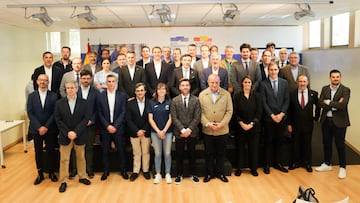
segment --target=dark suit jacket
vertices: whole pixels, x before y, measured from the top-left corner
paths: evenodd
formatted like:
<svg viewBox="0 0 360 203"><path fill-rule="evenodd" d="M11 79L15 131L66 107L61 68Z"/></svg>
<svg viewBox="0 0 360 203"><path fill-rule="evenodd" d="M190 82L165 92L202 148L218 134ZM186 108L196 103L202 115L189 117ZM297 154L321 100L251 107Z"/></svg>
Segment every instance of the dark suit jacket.
<svg viewBox="0 0 360 203"><path fill-rule="evenodd" d="M253 81L253 88L256 89L262 79L261 75L261 71L259 67L259 63L257 62L250 61L248 69L249 74L246 73L246 70L244 66L243 65L242 60L240 60L232 64L231 75L231 83L233 87L234 91L234 93L240 92L242 88L241 87L241 82L243 78L247 75L250 75Z"/></svg>
<svg viewBox="0 0 360 203"><path fill-rule="evenodd" d="M60 88L61 81L62 77L62 73L60 69L59 69L54 66L52 68L51 91L56 93L60 99L59 87ZM35 69L33 75L32 74L32 79L34 83L34 90L37 90L38 88L38 86L36 82L37 79L40 74L45 74L45 68L43 65Z"/></svg>
<svg viewBox="0 0 360 203"><path fill-rule="evenodd" d="M149 99L145 98L145 106L144 111L142 117L141 115L138 107L138 103L136 98L127 103L126 112L126 121L127 133L132 137L138 137L137 135L137 131L142 130L146 130L145 135L146 137L150 137L150 126L148 122L148 100Z"/></svg>
<svg viewBox="0 0 360 203"><path fill-rule="evenodd" d="M268 122L272 121L271 116L271 114L278 114L282 112L286 115L283 119L283 120L287 118L288 109L290 101L289 90L288 84L287 81L281 78L278 78L278 92L276 97L275 95L272 86L272 85L269 79L267 79L261 82L261 84L260 91L262 96L264 120Z"/></svg>
<svg viewBox="0 0 360 203"><path fill-rule="evenodd" d="M174 97L180 94L179 87L179 81L182 77L183 79L183 70L181 66L180 68L174 69L171 79L169 81L169 86L172 96L173 97ZM191 88L191 94L196 96L199 94L200 90L200 82L199 80L197 71L191 68L190 69L190 73L189 77Z"/></svg>
<svg viewBox="0 0 360 203"><path fill-rule="evenodd" d="M64 97L57 101L55 111L55 120L60 132L59 137L59 144L63 145L67 145L71 142L67 135L69 131L75 131L78 137L74 141L76 145L86 144L87 141L86 130L87 123L89 119L86 100L85 100L77 96L74 112L72 115L71 113L67 97Z"/></svg>
<svg viewBox="0 0 360 203"><path fill-rule="evenodd" d="M119 74L119 82L118 84L119 90L127 94L127 98L134 97L135 95L135 85L140 82L146 84L146 80L145 71L141 66L138 66L136 65L133 79L131 79L129 70L128 66L126 66L120 69Z"/></svg>
<svg viewBox="0 0 360 203"><path fill-rule="evenodd" d="M115 101L114 112L113 121L111 124L110 117L110 113L107 94L107 91L104 91L99 94L98 99L98 116L100 123L100 131L103 135L109 133L106 129L108 125L113 125L117 130L116 134L121 135L124 133L124 126L126 107L126 94L119 91L116 91Z"/></svg>
<svg viewBox="0 0 360 203"><path fill-rule="evenodd" d="M55 122L54 118L54 114L56 102L58 98L57 94L48 90L47 93L45 101L44 108L42 107L40 97L38 90L35 90L34 92L29 95L27 103L27 111L30 122L29 127L29 133L33 134L37 134L38 133L38 129L42 126L44 126L48 128L48 134L56 134L58 133L58 129Z"/></svg>
<svg viewBox="0 0 360 203"><path fill-rule="evenodd" d="M145 67L146 77L146 81L148 92L148 93L152 98L152 96L156 89L157 84L160 83L164 83L168 85L169 87L169 82L172 74L170 65L168 63L162 62L161 65L161 70L159 78L157 78L155 70L154 62L152 60L151 62L146 64Z"/></svg>
<svg viewBox="0 0 360 203"><path fill-rule="evenodd" d="M322 123L325 121L326 115L328 111L332 110L332 118L334 123L337 127L344 128L351 125L350 124L348 113L348 104L350 96L350 89L344 85L340 84L332 100L329 105L324 104L323 100L331 99L331 94L330 85L324 86L322 89L320 96L319 102L321 107L322 107L321 122ZM341 97L343 101L340 102Z"/></svg>
<svg viewBox="0 0 360 203"><path fill-rule="evenodd" d="M261 81L268 79L267 78L266 73L265 75L264 64L262 63L258 66L260 67L261 75ZM259 87L258 88L259 90Z"/></svg>
<svg viewBox="0 0 360 203"><path fill-rule="evenodd" d="M187 108L185 108L181 95L177 95L172 101L170 108L171 118L172 116L172 122L174 126L174 132L173 130L174 135L178 138L180 138L181 130L184 128L188 128L192 130L191 137L195 137L198 136L198 124L200 123L201 117L201 107L198 98L192 95L189 98Z"/></svg>
<svg viewBox="0 0 360 203"><path fill-rule="evenodd" d="M87 106L88 113L90 117L89 118L92 122L93 123L95 124L97 120L97 99L99 92L100 91L96 90L93 86L90 86L90 89L87 98L83 98L87 101ZM81 85L78 90L78 97L82 98L82 94ZM94 126L93 124L92 126Z"/></svg>
<svg viewBox="0 0 360 203"><path fill-rule="evenodd" d="M229 82L228 81L228 74L227 70L223 68L219 68L218 73L219 78L220 76L220 87L226 90L228 89ZM204 69L202 73L201 82L201 90L206 89L208 86L208 81L207 83L208 78L212 73L212 67L211 67Z"/></svg>
<svg viewBox="0 0 360 203"><path fill-rule="evenodd" d="M62 74L66 74L64 73L69 72L73 70L72 67L72 63L70 60L69 64L67 64L64 68L64 66L61 60L57 61L53 64L53 67L57 67L60 71L61 69Z"/></svg>
<svg viewBox="0 0 360 203"><path fill-rule="evenodd" d="M320 110L318 100L318 94L315 90L308 89L308 101L305 106L302 110L301 105L299 102L298 93L298 89L297 89L290 94L290 102L289 111L288 111L290 123L293 127L294 131L302 128L304 131L304 129L311 132L313 128L313 125L314 121L318 121L320 114ZM314 106L316 107L315 110L315 116L314 113Z"/></svg>
<svg viewBox="0 0 360 203"><path fill-rule="evenodd" d="M297 88L297 78L294 78L292 73L290 65L288 65L281 69L280 68L279 76L283 78L288 81L289 87L290 92L292 92L296 90ZM301 75L306 75L308 79L309 83L308 87L310 87L310 75L308 71L308 68L302 65L298 65L298 76Z"/></svg>

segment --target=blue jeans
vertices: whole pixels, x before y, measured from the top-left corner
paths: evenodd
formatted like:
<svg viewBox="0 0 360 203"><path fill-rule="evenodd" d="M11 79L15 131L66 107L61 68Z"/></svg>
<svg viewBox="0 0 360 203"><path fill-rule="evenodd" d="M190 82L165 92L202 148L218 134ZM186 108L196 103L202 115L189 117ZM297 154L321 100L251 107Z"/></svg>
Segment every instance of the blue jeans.
<svg viewBox="0 0 360 203"><path fill-rule="evenodd" d="M170 173L171 167L171 150L172 138L173 134L171 133L166 133L166 138L163 140L158 137L156 132L151 132L151 137L152 145L154 149L155 155L155 169L157 173L160 173L161 171L161 167L162 155L164 152L165 166L165 173Z"/></svg>

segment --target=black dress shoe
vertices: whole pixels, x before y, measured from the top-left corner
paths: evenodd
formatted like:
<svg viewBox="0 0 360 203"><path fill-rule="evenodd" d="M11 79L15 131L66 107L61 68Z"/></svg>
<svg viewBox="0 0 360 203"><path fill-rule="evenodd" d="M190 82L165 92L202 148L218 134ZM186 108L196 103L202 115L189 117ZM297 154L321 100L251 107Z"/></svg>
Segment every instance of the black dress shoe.
<svg viewBox="0 0 360 203"><path fill-rule="evenodd" d="M39 174L35 180L34 183L34 185L37 185L41 183L44 179L44 177L42 173L39 173Z"/></svg>
<svg viewBox="0 0 360 203"><path fill-rule="evenodd" d="M132 173L130 177L130 181L133 181L137 179L138 175L138 173Z"/></svg>
<svg viewBox="0 0 360 203"><path fill-rule="evenodd" d="M312 171L313 173L313 170L311 166L312 165L306 165L306 167L305 167L307 172L311 173Z"/></svg>
<svg viewBox="0 0 360 203"><path fill-rule="evenodd" d="M221 174L223 175L219 175L218 177L221 181L226 183L229 182L225 175Z"/></svg>
<svg viewBox="0 0 360 203"><path fill-rule="evenodd" d="M293 170L297 168L299 168L299 164L298 163L294 163L290 165L288 169L289 170Z"/></svg>
<svg viewBox="0 0 360 203"><path fill-rule="evenodd" d="M94 178L94 172L90 172L89 171L88 176L90 179Z"/></svg>
<svg viewBox="0 0 360 203"><path fill-rule="evenodd" d="M101 181L102 181L106 180L109 175L109 172L105 171L102 175L101 177Z"/></svg>
<svg viewBox="0 0 360 203"><path fill-rule="evenodd" d="M237 169L235 172L235 176L240 176L242 172L241 169Z"/></svg>
<svg viewBox="0 0 360 203"><path fill-rule="evenodd" d="M65 182L61 183L61 184L59 188L59 192L61 193L65 192L67 187L67 183Z"/></svg>
<svg viewBox="0 0 360 203"><path fill-rule="evenodd" d="M282 164L278 163L279 164L275 164L274 167L276 169L282 171L280 172L288 173L288 171Z"/></svg>
<svg viewBox="0 0 360 203"><path fill-rule="evenodd" d="M91 184L90 180L86 179L87 178L85 178L79 179L79 182L85 184L86 185L90 185Z"/></svg>
<svg viewBox="0 0 360 203"><path fill-rule="evenodd" d="M257 171L258 170L251 170L251 174L254 176L258 176L259 175Z"/></svg>
<svg viewBox="0 0 360 203"><path fill-rule="evenodd" d="M130 178L129 177L128 174L124 171L120 173L124 180L125 178L126 180Z"/></svg>
<svg viewBox="0 0 360 203"><path fill-rule="evenodd" d="M76 175L77 174L76 171L73 171L69 173L69 179L73 179Z"/></svg>
<svg viewBox="0 0 360 203"><path fill-rule="evenodd" d="M58 179L54 172L49 172L49 178L50 178L52 182L57 182L58 180Z"/></svg>
<svg viewBox="0 0 360 203"><path fill-rule="evenodd" d="M209 175L206 175L204 178L203 182L209 182L212 178L213 180L213 176Z"/></svg>
<svg viewBox="0 0 360 203"><path fill-rule="evenodd" d="M148 172L144 172L143 175L145 178L147 180L151 179L150 173Z"/></svg>
<svg viewBox="0 0 360 203"><path fill-rule="evenodd" d="M270 168L267 164L267 166L264 166L263 171L265 174L270 174Z"/></svg>

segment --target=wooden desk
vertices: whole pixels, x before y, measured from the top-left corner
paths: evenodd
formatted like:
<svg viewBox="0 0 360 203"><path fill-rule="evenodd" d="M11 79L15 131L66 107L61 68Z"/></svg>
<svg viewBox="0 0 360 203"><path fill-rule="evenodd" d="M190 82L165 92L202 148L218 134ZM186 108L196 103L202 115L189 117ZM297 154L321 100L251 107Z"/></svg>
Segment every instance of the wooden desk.
<svg viewBox="0 0 360 203"><path fill-rule="evenodd" d="M2 168L6 168L4 161L3 147L2 142L2 136L3 132L5 132L17 126L22 126L22 132L23 140L24 152L27 153L27 148L26 144L27 144L25 132L25 121L23 120L17 120L5 121L1 120L0 123L0 158L1 166Z"/></svg>

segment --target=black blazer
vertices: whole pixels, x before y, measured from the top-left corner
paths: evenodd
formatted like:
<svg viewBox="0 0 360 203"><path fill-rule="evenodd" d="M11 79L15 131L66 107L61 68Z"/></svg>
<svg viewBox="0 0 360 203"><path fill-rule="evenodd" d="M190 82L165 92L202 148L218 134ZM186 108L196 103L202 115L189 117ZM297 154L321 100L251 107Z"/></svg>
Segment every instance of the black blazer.
<svg viewBox="0 0 360 203"><path fill-rule="evenodd" d="M146 84L146 81L145 70L141 67L137 65L135 67L135 71L133 79L131 81L130 73L128 67L129 66L126 66L120 69L119 74L118 86L120 91L126 93L127 97L127 98L134 97L135 97L135 92L134 94L135 89L135 85L140 82Z"/></svg>
<svg viewBox="0 0 360 203"><path fill-rule="evenodd" d="M45 101L44 108L42 107L40 97L38 90L35 90L34 92L29 95L27 103L27 111L30 122L29 127L29 133L36 134L38 133L38 129L42 126L44 126L48 128L48 133L51 134L56 134L58 133L58 129L55 122L54 118L54 114L56 102L58 97L57 94L48 90L47 93Z"/></svg>
<svg viewBox="0 0 360 203"><path fill-rule="evenodd" d="M137 137L137 131L141 129L146 131L145 134L146 137L150 137L150 126L148 122L148 100L149 99L145 98L145 106L144 111L142 117L141 115L138 106L137 99L135 98L127 103L126 114L126 123L127 131L131 137Z"/></svg>
<svg viewBox="0 0 360 203"><path fill-rule="evenodd" d="M183 71L181 66L180 68L174 69L171 79L169 81L169 86L172 96L173 97L174 97L180 94L179 87L179 81L182 77L183 79ZM197 71L191 68L190 69L190 73L189 77L191 88L191 94L197 96L199 96L198 95L200 91L200 82L199 80Z"/></svg>
<svg viewBox="0 0 360 203"><path fill-rule="evenodd" d="M72 115L71 113L67 97L64 97L57 101L55 111L55 120L60 132L59 137L59 144L63 145L67 145L71 142L67 135L69 131L75 131L78 137L74 141L76 145L86 144L87 141L86 130L87 123L89 119L89 115L87 109L87 104L85 100L77 96L74 112Z"/></svg>
<svg viewBox="0 0 360 203"><path fill-rule="evenodd" d="M102 93L98 94L98 116L100 123L100 132L103 134L107 134L108 132L106 128L110 125L113 125L117 130L116 134L122 135L124 132L124 123L126 108L126 94L116 90L114 112L113 121L111 124L110 115L109 104L108 102L107 91L103 91Z"/></svg>
<svg viewBox="0 0 360 203"><path fill-rule="evenodd" d="M259 66L261 71L261 81L268 79L267 78L267 77L264 70L264 65L262 62Z"/></svg>
<svg viewBox="0 0 360 203"><path fill-rule="evenodd" d="M228 79L228 74L227 70L223 68L219 68L218 73L219 78L220 76L220 87L226 90L228 89L229 82ZM212 68L211 66L203 70L202 75L201 82L200 87L201 85L201 90L203 90L207 88L208 86L208 78L212 73Z"/></svg>
<svg viewBox="0 0 360 203"><path fill-rule="evenodd" d="M63 62L62 64L61 60L57 60L59 61L54 62L53 67L56 67L61 71L62 75L73 70L72 66L72 62L70 60L69 64L67 64L64 68Z"/></svg>
<svg viewBox="0 0 360 203"><path fill-rule="evenodd" d="M90 117L88 118L92 121L91 122L95 124L97 121L97 99L99 92L100 91L96 90L93 86L90 86L90 89L87 98L83 98L87 101L88 108L87 106L88 113ZM78 90L78 97L82 98L82 94L81 85ZM93 124L92 126L94 126Z"/></svg>
<svg viewBox="0 0 360 203"><path fill-rule="evenodd" d="M60 95L59 90L62 78L62 73L60 69L54 66L52 66L52 72L51 87L51 91L56 93L58 96L59 99L60 97ZM34 86L34 90L38 90L38 86L36 82L37 79L40 74L45 74L45 67L42 65L34 70L34 74L33 72L31 79L32 78Z"/></svg>
<svg viewBox="0 0 360 203"><path fill-rule="evenodd" d="M269 78L261 82L261 84L260 91L263 98L262 100L263 106L263 117L265 121L272 121L271 116L271 114L278 114L282 112L286 115L283 119L283 120L287 118L287 114L290 101L289 90L288 84L286 80L281 78L278 78L278 93L276 97L275 95Z"/></svg>
<svg viewBox="0 0 360 203"><path fill-rule="evenodd" d="M294 131L301 128L306 129L312 132L313 126L314 121L318 121L320 114L320 109L318 101L318 94L315 90L308 89L308 102L305 106L303 110L301 107L301 104L299 103L298 94L298 89L297 89L291 93L290 96L289 116L290 123L293 127ZM314 113L314 106L316 107L315 110L315 116Z"/></svg>
<svg viewBox="0 0 360 203"><path fill-rule="evenodd" d="M146 78L146 83L148 91L148 93L152 98L152 96L156 89L157 84L160 83L164 83L168 85L169 87L169 82L172 74L170 65L168 63L162 62L161 63L161 70L159 78L157 78L155 70L154 62L152 60L151 62L146 64L145 66Z"/></svg>

